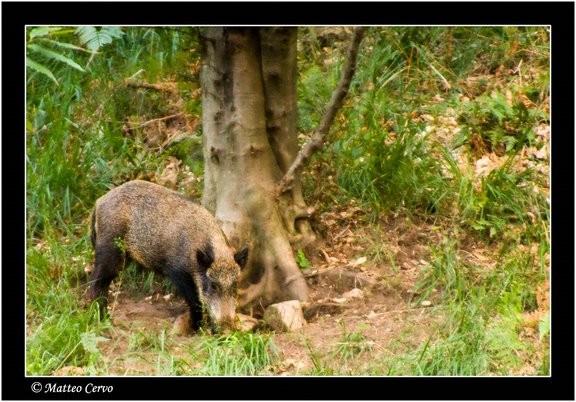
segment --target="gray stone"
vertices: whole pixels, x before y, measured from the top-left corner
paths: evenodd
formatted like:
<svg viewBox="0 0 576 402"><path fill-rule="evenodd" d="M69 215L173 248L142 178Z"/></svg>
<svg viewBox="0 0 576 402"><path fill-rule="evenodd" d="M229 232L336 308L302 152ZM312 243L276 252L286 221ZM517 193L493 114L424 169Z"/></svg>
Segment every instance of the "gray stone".
<svg viewBox="0 0 576 402"><path fill-rule="evenodd" d="M304 318L301 304L297 299L269 305L264 314L264 320L267 325L278 332L290 332L302 328L306 323Z"/></svg>
<svg viewBox="0 0 576 402"><path fill-rule="evenodd" d="M364 293L361 289L357 288L355 288L343 294L342 297L346 299L346 300L353 299L360 299L364 298Z"/></svg>

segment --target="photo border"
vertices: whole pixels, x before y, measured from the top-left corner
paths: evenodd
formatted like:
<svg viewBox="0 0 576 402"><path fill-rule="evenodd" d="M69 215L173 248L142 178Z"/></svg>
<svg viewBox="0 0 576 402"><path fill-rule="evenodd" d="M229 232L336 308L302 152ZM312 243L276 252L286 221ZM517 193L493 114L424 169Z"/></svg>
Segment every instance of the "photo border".
<svg viewBox="0 0 576 402"><path fill-rule="evenodd" d="M404 2L385 3L377 2L247 2L191 3L177 2L82 2L12 2L2 4L2 78L3 84L2 159L4 196L2 200L3 233L2 274L2 399L363 399L574 399L574 394L574 61L574 4L566 2ZM301 376L281 377L199 377L115 376L81 377L25 376L25 349L25 146L25 25L85 25L193 25L328 25L412 26L451 25L551 25L551 118L556 135L551 143L552 199L552 263L557 269L552 271L551 375L518 377L362 377L342 376L320 377ZM46 383L86 387L90 383L97 385L112 385L114 389L111 394L63 393L33 393L33 383ZM274 393L265 392L270 386Z"/></svg>

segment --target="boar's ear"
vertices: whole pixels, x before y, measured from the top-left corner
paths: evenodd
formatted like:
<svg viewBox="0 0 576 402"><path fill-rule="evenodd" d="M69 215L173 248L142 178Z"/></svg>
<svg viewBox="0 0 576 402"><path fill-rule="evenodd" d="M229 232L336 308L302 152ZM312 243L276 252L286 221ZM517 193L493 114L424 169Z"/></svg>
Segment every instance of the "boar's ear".
<svg viewBox="0 0 576 402"><path fill-rule="evenodd" d="M246 246L234 254L234 259L236 262L240 267L242 270L245 266L247 261L248 255L248 247Z"/></svg>
<svg viewBox="0 0 576 402"><path fill-rule="evenodd" d="M212 246L209 242L202 248L198 249L196 254L198 263L202 269L207 270L214 261L214 254Z"/></svg>

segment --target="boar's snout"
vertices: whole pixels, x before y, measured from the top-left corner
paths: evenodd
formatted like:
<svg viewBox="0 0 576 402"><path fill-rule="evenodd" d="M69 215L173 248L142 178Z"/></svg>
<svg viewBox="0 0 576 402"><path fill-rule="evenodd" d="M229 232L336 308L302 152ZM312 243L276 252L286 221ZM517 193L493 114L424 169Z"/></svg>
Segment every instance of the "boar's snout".
<svg viewBox="0 0 576 402"><path fill-rule="evenodd" d="M217 332L223 332L235 330L237 321L236 314L236 302L234 298L225 298L227 299L214 300L209 304L208 309L209 317L212 331Z"/></svg>

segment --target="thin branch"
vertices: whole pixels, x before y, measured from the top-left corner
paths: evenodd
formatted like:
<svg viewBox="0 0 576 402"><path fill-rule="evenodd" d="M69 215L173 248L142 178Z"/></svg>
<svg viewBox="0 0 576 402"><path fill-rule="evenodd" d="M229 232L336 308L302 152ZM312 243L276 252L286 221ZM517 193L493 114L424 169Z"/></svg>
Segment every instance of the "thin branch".
<svg viewBox="0 0 576 402"><path fill-rule="evenodd" d="M177 90L174 84L168 83L153 84L151 83L140 81L136 81L132 79L126 79L125 82L126 86L129 87L139 89L137 88L142 88L155 90L161 92L168 92L172 94L175 94Z"/></svg>
<svg viewBox="0 0 576 402"><path fill-rule="evenodd" d="M332 95L331 99L319 125L314 132L310 140L301 148L294 161L278 184L276 191L278 196L288 190L294 180L296 174L310 156L321 147L338 111L342 106L344 99L348 92L350 84L356 68L356 64L359 46L365 31L366 27L358 27L355 30L351 45L350 46L340 82Z"/></svg>
<svg viewBox="0 0 576 402"><path fill-rule="evenodd" d="M128 127L129 130L132 130L142 128L151 124L176 118L183 116L184 116L184 113L180 112L175 114L166 116L159 118L152 119L138 125Z"/></svg>

